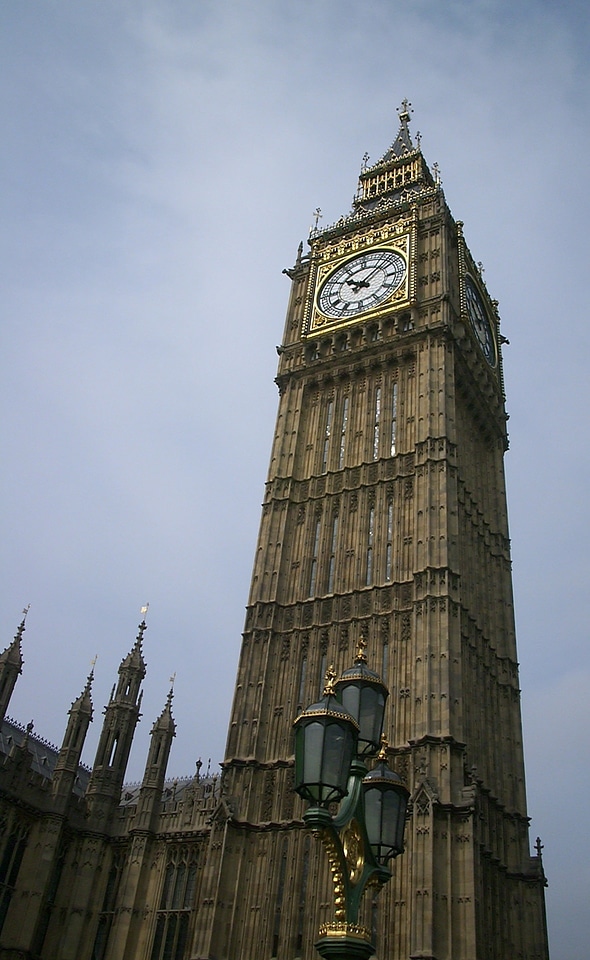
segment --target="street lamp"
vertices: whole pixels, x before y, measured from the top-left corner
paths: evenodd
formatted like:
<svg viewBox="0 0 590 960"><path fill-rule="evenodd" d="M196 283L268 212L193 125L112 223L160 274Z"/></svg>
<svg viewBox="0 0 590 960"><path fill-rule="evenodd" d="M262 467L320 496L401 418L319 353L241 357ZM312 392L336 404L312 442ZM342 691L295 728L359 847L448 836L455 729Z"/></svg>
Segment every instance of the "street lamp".
<svg viewBox="0 0 590 960"><path fill-rule="evenodd" d="M305 823L321 840L327 853L334 885L335 919L320 928L316 949L325 960L367 960L375 951L371 932L359 925L358 914L363 894L368 885L378 889L392 877L387 862L403 851L403 834L409 793L399 776L388 767L386 756L387 744L381 733L388 691L380 677L368 668L365 652L366 641L361 637L354 665L337 680L332 667L328 672L322 699L302 712L295 722L295 789L310 805L303 817ZM379 752L378 763L369 773L365 761ZM336 801L341 805L334 817L327 808Z"/></svg>

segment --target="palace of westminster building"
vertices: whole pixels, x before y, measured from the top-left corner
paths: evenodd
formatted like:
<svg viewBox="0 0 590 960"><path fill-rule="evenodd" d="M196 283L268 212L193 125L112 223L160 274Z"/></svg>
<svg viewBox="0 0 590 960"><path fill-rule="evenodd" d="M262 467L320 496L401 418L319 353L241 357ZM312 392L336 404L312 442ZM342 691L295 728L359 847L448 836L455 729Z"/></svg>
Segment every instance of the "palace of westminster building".
<svg viewBox="0 0 590 960"><path fill-rule="evenodd" d="M352 211L329 227L313 230L290 270L291 290L278 366L279 405L222 774L172 782L165 771L175 727L170 696L153 726L142 785L125 786L126 768L140 709L145 621L118 671L91 771L79 763L92 711L91 676L70 710L62 746L57 750L6 715L21 668L24 620L0 659L0 960L313 960L318 927L334 913L334 893L325 852L303 823L304 803L294 792L293 720L318 697L328 666L341 673L352 665L360 638L366 641L367 661L391 691L385 720L389 762L410 790L404 849L379 897L366 893L363 922L373 933L377 960L548 960L541 853L530 855L503 456L507 441L499 316L440 186L409 130L409 104L402 104L397 139L377 163L363 165Z"/></svg>

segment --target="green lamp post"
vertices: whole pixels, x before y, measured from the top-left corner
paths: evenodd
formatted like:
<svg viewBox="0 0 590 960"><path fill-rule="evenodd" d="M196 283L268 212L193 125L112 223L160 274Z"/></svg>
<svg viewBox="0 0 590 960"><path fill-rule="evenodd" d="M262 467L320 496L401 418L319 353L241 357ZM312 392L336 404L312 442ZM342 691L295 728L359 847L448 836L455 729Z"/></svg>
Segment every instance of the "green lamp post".
<svg viewBox="0 0 590 960"><path fill-rule="evenodd" d="M368 886L378 889L392 877L387 862L402 852L408 792L400 777L387 766L386 744L381 734L388 691L380 677L367 667L365 651L366 641L361 638L354 665L337 680L332 667L328 672L322 699L302 712L295 722L295 790L311 804L304 815L304 822L321 840L328 856L334 887L335 914L333 920L320 928L316 949L325 960L367 960L375 951L371 932L359 925L358 917L362 896ZM380 752L375 768L369 773L365 761ZM339 801L339 811L332 817L328 807Z"/></svg>

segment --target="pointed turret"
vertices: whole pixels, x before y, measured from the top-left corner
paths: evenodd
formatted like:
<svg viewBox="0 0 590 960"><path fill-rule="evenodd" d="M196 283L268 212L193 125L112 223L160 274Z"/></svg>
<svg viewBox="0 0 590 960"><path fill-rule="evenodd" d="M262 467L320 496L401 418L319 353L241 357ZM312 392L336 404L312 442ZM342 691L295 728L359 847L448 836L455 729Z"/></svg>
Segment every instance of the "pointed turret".
<svg viewBox="0 0 590 960"><path fill-rule="evenodd" d="M418 134L418 144L414 145L409 129L411 105L406 98L398 110L400 127L395 140L380 160L374 165L367 165L368 157L366 157L360 174L357 195L354 202L355 208L369 209L386 200L397 199L405 192L408 196L426 187L434 186L435 182L421 152Z"/></svg>
<svg viewBox="0 0 590 960"><path fill-rule="evenodd" d="M168 759L173 739L175 735L176 727L171 708L173 696L173 688L171 687L164 708L152 727L150 747L138 800L135 824L138 829L154 829L154 820L159 811L164 785Z"/></svg>
<svg viewBox="0 0 590 960"><path fill-rule="evenodd" d="M394 159L399 159L412 152L415 148L412 142L411 136L409 128L411 104L405 99L398 111L400 122L400 129L394 142L385 154L380 162L387 162Z"/></svg>
<svg viewBox="0 0 590 960"><path fill-rule="evenodd" d="M76 779L82 751L89 725L93 717L93 708L91 690L94 674L93 668L87 679L86 684L80 695L72 704L68 714L69 719L52 778L52 791L60 806L66 805L71 795Z"/></svg>
<svg viewBox="0 0 590 960"><path fill-rule="evenodd" d="M143 638L147 625L144 619L140 624L136 642L127 656L123 659L119 668L119 678L105 711L105 717L87 793L90 812L100 819L110 816L113 808L119 801L136 725L140 717L141 695L141 683L147 670L142 651Z"/></svg>
<svg viewBox="0 0 590 960"><path fill-rule="evenodd" d="M139 631L134 645L129 653L123 660L119 668L119 679L114 694L111 698L123 702L132 703L136 701L139 694L141 682L145 676L146 666L143 656L142 646L144 633L147 628L146 620L142 620L138 628Z"/></svg>
<svg viewBox="0 0 590 960"><path fill-rule="evenodd" d="M173 688L171 687L164 707L160 715L153 725L151 732L151 742L143 780L143 786L151 785L161 778L163 782L172 741L176 731L176 726L171 709L173 694Z"/></svg>
<svg viewBox="0 0 590 960"><path fill-rule="evenodd" d="M25 628L26 618L30 605L23 610L23 618L11 643L0 655L0 722L4 719L18 677L22 672L23 661L22 652L22 638Z"/></svg>

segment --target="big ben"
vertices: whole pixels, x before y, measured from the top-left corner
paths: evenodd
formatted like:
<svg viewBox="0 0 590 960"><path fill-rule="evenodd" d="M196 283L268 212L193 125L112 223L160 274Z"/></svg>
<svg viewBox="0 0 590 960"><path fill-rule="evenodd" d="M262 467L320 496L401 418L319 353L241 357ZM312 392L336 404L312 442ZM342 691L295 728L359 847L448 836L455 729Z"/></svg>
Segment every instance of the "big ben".
<svg viewBox="0 0 590 960"><path fill-rule="evenodd" d="M313 958L318 926L331 916L333 893L321 847L302 826L303 802L293 793L293 722L302 709L320 696L328 666L340 674L352 664L359 640L364 640L369 665L390 689L386 722L390 761L410 790L405 853L395 863L392 880L377 897L366 896L363 922L373 931L379 960L509 960L545 960L548 954L544 915L544 876L539 856L531 856L526 801L508 525L503 459L508 448L499 315L457 221L450 214L435 167L433 174L411 136L409 103L403 102L397 138L377 164L364 163L351 213L332 225L311 230L308 253L300 252L288 272L292 285L278 367L279 405L224 763L222 801L213 819L191 956L221 960Z"/></svg>

